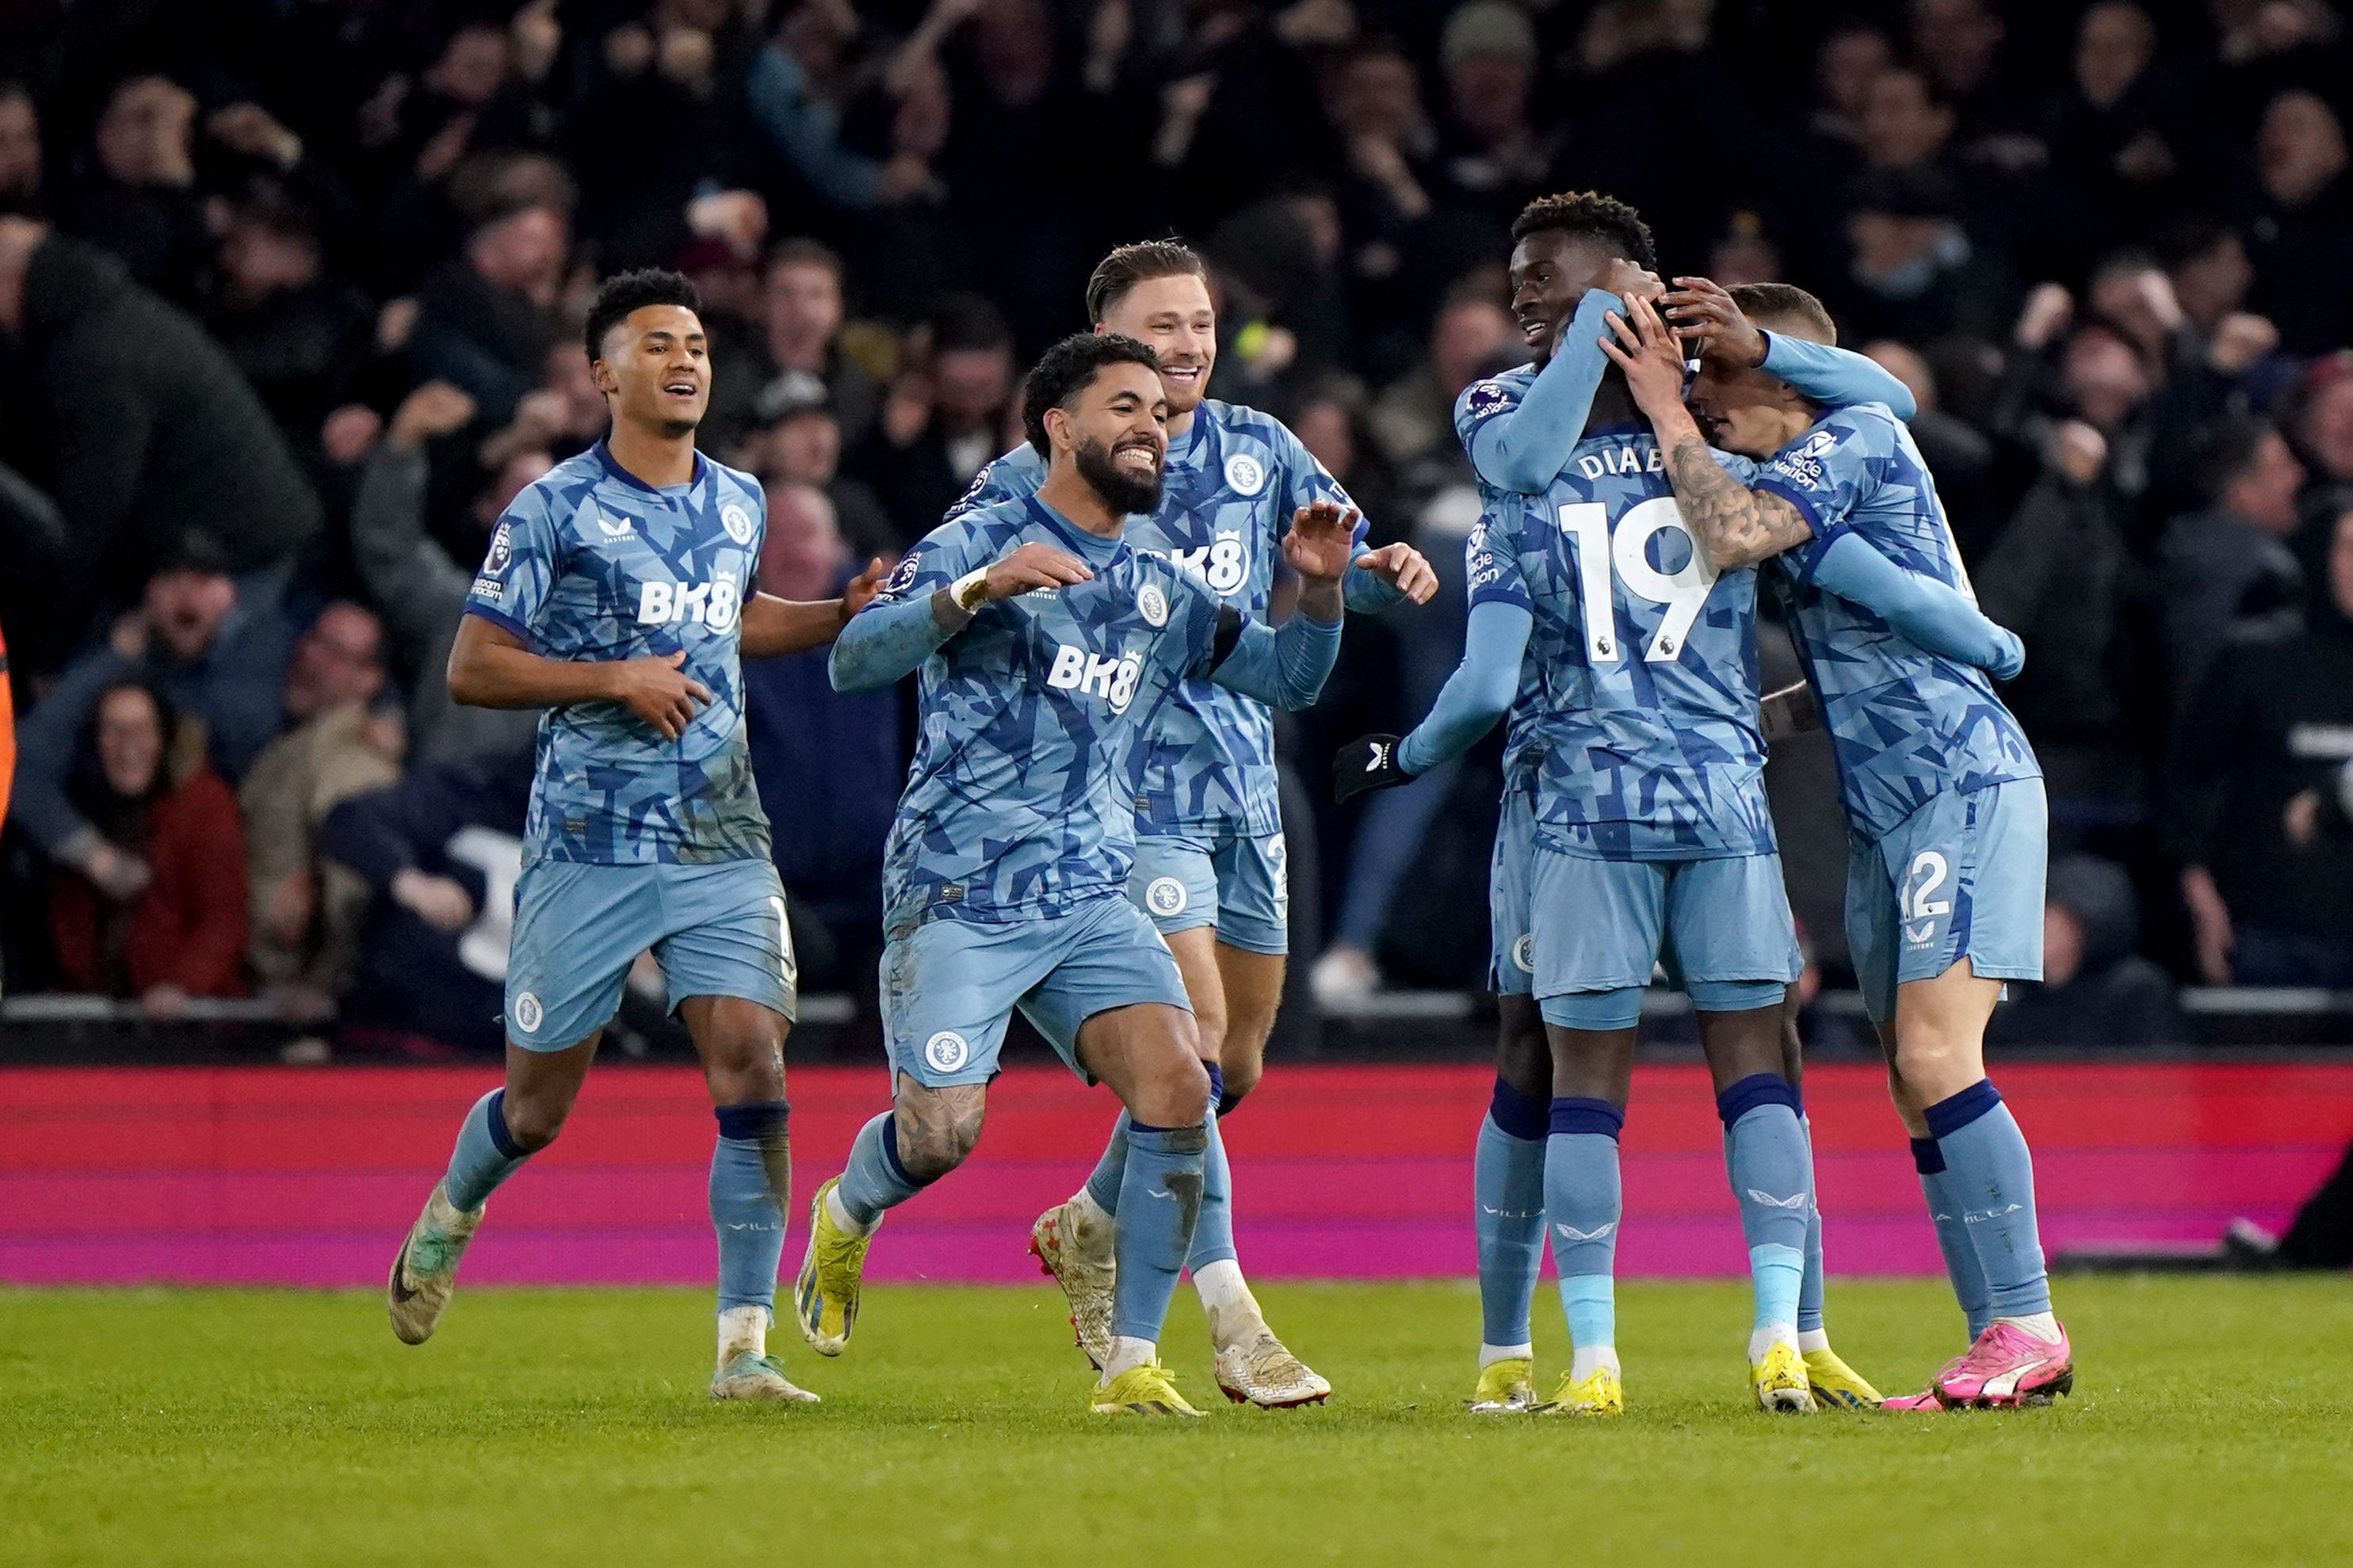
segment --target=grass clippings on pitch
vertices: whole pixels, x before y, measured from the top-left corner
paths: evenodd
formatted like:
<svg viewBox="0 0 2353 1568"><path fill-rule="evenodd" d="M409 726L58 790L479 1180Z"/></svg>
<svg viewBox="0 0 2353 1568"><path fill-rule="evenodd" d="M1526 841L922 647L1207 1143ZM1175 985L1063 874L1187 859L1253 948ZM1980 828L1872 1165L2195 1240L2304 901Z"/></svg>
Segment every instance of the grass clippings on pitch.
<svg viewBox="0 0 2353 1568"><path fill-rule="evenodd" d="M885 1287L870 1291L850 1354L824 1363L779 1326L791 1374L827 1396L821 1407L714 1406L707 1398L709 1301L689 1291L462 1289L434 1342L417 1350L396 1343L374 1297L263 1291L0 1291L0 1563L582 1563L749 1561L839 1565L1441 1563L1494 1561L2242 1563L2353 1561L2353 1281L2306 1279L2062 1280L2080 1365L2075 1394L2052 1409L2008 1415L1767 1417L1745 1405L1746 1289L1735 1285L1629 1284L1620 1302L1630 1414L1613 1424L1467 1416L1478 1314L1467 1285L1276 1287L1261 1291L1274 1323L1339 1389L1330 1407L1282 1414L1232 1408L1216 1395L1196 1307L1180 1298L1166 1356L1208 1419L1188 1423L1103 1420L1082 1411L1086 1374L1050 1290ZM1889 1393L1916 1386L1960 1332L1945 1291L1934 1283L1834 1281L1831 1321L1841 1352ZM1537 1300L1541 1386L1559 1372L1562 1337L1548 1283Z"/></svg>

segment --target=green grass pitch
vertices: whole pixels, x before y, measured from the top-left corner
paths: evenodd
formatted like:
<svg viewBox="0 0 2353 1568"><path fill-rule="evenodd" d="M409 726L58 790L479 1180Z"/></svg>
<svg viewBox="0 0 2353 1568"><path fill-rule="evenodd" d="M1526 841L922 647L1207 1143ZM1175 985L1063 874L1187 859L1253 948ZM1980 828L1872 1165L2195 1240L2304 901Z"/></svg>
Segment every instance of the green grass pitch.
<svg viewBox="0 0 2353 1568"><path fill-rule="evenodd" d="M0 1291L0 1563L263 1562L401 1564L770 1562L807 1565L1058 1564L1684 1561L2218 1563L2353 1561L2353 1290L2344 1279L2061 1281L2080 1363L2075 1395L2052 1409L2004 1415L1768 1417L1744 1406L1745 1288L1633 1283L1620 1292L1630 1414L1610 1425L1465 1415L1478 1318L1468 1285L1267 1287L1270 1317L1340 1390L1326 1409L1262 1414L1216 1398L1197 1310L1180 1298L1167 1357L1209 1418L1193 1423L1102 1420L1081 1409L1086 1374L1050 1290L876 1286L849 1356L821 1363L782 1329L792 1373L827 1396L819 1408L716 1406L708 1401L709 1299L688 1291L462 1289L432 1344L396 1344L373 1296L253 1291ZM1841 1352L1890 1392L1915 1385L1959 1332L1940 1285L1835 1280L1831 1323ZM1562 1340L1548 1286L1538 1300L1540 1376L1557 1373Z"/></svg>

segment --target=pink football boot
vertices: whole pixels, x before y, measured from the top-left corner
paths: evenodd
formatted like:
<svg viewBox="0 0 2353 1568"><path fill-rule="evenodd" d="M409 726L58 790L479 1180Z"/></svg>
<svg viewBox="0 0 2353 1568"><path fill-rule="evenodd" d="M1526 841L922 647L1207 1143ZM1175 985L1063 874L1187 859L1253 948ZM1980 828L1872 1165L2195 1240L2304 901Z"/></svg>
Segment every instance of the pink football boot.
<svg viewBox="0 0 2353 1568"><path fill-rule="evenodd" d="M1996 1321L1981 1333L1965 1356L1936 1375L1930 1388L1947 1406L1994 1408L2045 1404L2073 1389L2072 1351L2063 1325L2057 1342L2045 1342L2010 1322Z"/></svg>

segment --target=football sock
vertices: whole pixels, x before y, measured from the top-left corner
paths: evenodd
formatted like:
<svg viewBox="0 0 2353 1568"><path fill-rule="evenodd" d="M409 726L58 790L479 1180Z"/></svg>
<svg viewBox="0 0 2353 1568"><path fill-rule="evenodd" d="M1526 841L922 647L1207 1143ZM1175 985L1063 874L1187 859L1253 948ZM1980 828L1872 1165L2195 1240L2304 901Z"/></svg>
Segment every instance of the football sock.
<svg viewBox="0 0 2353 1568"><path fill-rule="evenodd" d="M718 1130L709 1180L709 1205L718 1246L718 1304L721 1311L754 1306L772 1312L790 1194L789 1106L779 1101L715 1108Z"/></svg>
<svg viewBox="0 0 2353 1568"><path fill-rule="evenodd" d="M906 1201L930 1184L909 1175L901 1161L896 1145L894 1111L885 1111L869 1121L857 1135L848 1162L832 1194L834 1221L857 1235L870 1231L888 1209Z"/></svg>
<svg viewBox="0 0 2353 1568"><path fill-rule="evenodd" d="M1545 1238L1544 1189L1548 1122L1547 1103L1526 1097L1499 1078L1494 1087L1493 1103L1479 1130L1474 1158L1474 1208L1483 1344L1494 1347L1520 1347L1531 1342L1530 1309L1542 1262Z"/></svg>
<svg viewBox="0 0 2353 1568"><path fill-rule="evenodd" d="M1797 1307L1796 1325L1800 1335L1799 1348L1806 1352L1828 1347L1824 1318L1825 1278L1821 1216L1819 1205L1818 1179L1810 1140L1810 1123L1800 1108L1799 1120L1800 1133L1805 1142L1808 1173L1814 1184L1809 1194L1803 1275Z"/></svg>
<svg viewBox="0 0 2353 1568"><path fill-rule="evenodd" d="M1157 1342L1182 1268L1191 1246L1202 1199L1203 1170L1208 1136L1206 1121L1176 1128L1152 1127L1130 1121L1127 1130L1128 1153L1114 1240L1113 1335Z"/></svg>
<svg viewBox="0 0 2353 1568"><path fill-rule="evenodd" d="M1614 1251L1623 1207L1618 1142L1624 1112L1605 1100L1563 1096L1551 1100L1542 1186L1546 1218L1551 1226L1560 1293L1575 1351L1578 1354L1614 1347Z"/></svg>
<svg viewBox="0 0 2353 1568"><path fill-rule="evenodd" d="M1973 1341L1990 1321L1986 1280L1962 1215L1961 1205L1947 1192L1948 1172L1935 1138L1912 1139L1911 1147L1923 1191L1957 1303L1965 1313L1969 1338Z"/></svg>
<svg viewBox="0 0 2353 1568"><path fill-rule="evenodd" d="M1208 1118L1200 1208L1187 1264L1198 1284L1203 1271L1217 1264L1233 1264L1238 1257L1233 1237L1230 1168L1221 1137L1219 1114L1213 1110ZM1224 1096L1223 1077L1215 1064L1207 1064L1213 1105ZM1240 1274L1237 1266L1232 1271L1238 1281Z"/></svg>
<svg viewBox="0 0 2353 1568"><path fill-rule="evenodd" d="M466 1113L444 1181L445 1194L455 1207L467 1211L481 1208L490 1195L528 1159L530 1153L514 1142L502 1114L504 1089L487 1094Z"/></svg>
<svg viewBox="0 0 2353 1568"><path fill-rule="evenodd" d="M2021 1132L1989 1079L1982 1079L1924 1111L1945 1163L1946 1193L1957 1202L1985 1280L1990 1314L1997 1319L2023 1319L2051 1312L2051 1299L2036 1215L2031 1153Z"/></svg>
<svg viewBox="0 0 2353 1568"><path fill-rule="evenodd" d="M1754 1331L1795 1340L1798 1302L1804 1277L1807 1215L1812 1201L1812 1181L1805 1138L1797 1115L1794 1089L1776 1072L1746 1077L1719 1093L1716 1107L1726 1129L1726 1165L1749 1250L1755 1301Z"/></svg>
<svg viewBox="0 0 2353 1568"><path fill-rule="evenodd" d="M1083 1190L1104 1214L1116 1216L1128 1154L1128 1132L1132 1118L1122 1109L1115 1121L1113 1130L1097 1165L1083 1185Z"/></svg>

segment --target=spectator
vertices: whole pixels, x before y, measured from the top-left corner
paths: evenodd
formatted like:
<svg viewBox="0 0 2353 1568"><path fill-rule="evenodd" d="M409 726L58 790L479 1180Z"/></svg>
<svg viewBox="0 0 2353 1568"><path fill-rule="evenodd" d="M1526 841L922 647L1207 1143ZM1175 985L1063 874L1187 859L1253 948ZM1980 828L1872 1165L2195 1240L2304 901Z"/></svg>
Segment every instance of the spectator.
<svg viewBox="0 0 2353 1568"><path fill-rule="evenodd" d="M472 423L474 405L468 395L448 383L434 382L415 390L395 414L382 443L369 455L353 506L353 546L358 570L371 599L382 607L398 664L408 672L407 729L412 754L427 763L531 752L537 711L461 707L449 698L445 668L475 572L454 559L427 529L428 441L454 435ZM480 553L497 520L515 495L554 465L547 452L525 450L510 455L499 474L475 500L470 517Z"/></svg>
<svg viewBox="0 0 2353 1568"><path fill-rule="evenodd" d="M878 554L894 557L909 550L921 534L895 524L866 483L839 473L843 435L824 382L807 372L783 372L763 387L741 455L744 465L770 483L812 486L824 493L849 550L860 559Z"/></svg>
<svg viewBox="0 0 2353 1568"><path fill-rule="evenodd" d="M2226 642L2249 623L2292 613L2302 599L2302 574L2285 541L2297 523L2296 497L2305 472L2278 432L2264 422L2242 418L2224 421L2204 433L2196 460L2207 508L2172 521L2160 542L2168 684L2179 704L2202 688L2208 667Z"/></svg>
<svg viewBox="0 0 2353 1568"><path fill-rule="evenodd" d="M311 539L320 526L319 501L269 416L229 359L190 318L132 283L114 259L27 220L0 217L0 329L19 337L24 400L47 418L50 467L39 479L55 498L72 532L71 548L86 570L64 590L78 610L110 581L140 581L146 563L172 554L189 535L207 537L240 569L282 562Z"/></svg>
<svg viewBox="0 0 2353 1568"><path fill-rule="evenodd" d="M93 135L93 166L60 204L60 227L117 257L136 283L185 305L194 302L210 271L210 249L202 201L195 188L193 130L197 100L164 75L133 75L115 86L100 115Z"/></svg>
<svg viewBox="0 0 2353 1568"><path fill-rule="evenodd" d="M310 218L281 199L262 195L238 203L230 209L219 252L219 282L207 328L249 383L291 447L306 451L319 448L329 411L348 401L348 387L371 359L375 310L356 287L322 270L320 239Z"/></svg>
<svg viewBox="0 0 2353 1568"><path fill-rule="evenodd" d="M786 9L774 41L750 63L744 85L745 104L753 124L808 190L829 206L862 213L937 193L937 184L923 154L912 150L897 150L887 161L868 157L842 144L840 124L853 75L851 66L861 23L850 6L824 0L800 0Z"/></svg>
<svg viewBox="0 0 2353 1568"><path fill-rule="evenodd" d="M1844 232L1848 244L1843 287L1831 290L1854 336L1892 336L1926 342L1954 335L1989 339L1997 333L2013 296L2005 264L1963 223L1954 185L1924 167L1880 167L1868 172L1852 190Z"/></svg>
<svg viewBox="0 0 2353 1568"><path fill-rule="evenodd" d="M519 200L498 199L479 217L461 255L432 270L417 291L417 323L409 345L411 356L427 378L448 380L473 395L486 419L501 426L512 417L517 402L541 382L549 349L560 339L555 319L569 244L567 205L538 192Z"/></svg>
<svg viewBox="0 0 2353 1568"><path fill-rule="evenodd" d="M315 843L318 827L332 806L354 794L389 784L398 777L402 739L396 717L370 711L385 682L382 623L359 605L330 604L298 642L285 679L284 709L292 727L264 749L247 773L237 793L248 845L247 870L252 938L248 956L255 974L290 1018L307 1023L324 1018L349 975L368 891L342 868L320 864Z"/></svg>
<svg viewBox="0 0 2353 1568"><path fill-rule="evenodd" d="M1995 497L1995 447L1984 432L1941 406L1939 380L1926 357L1908 345L1890 338L1867 342L1862 351L1899 380L1915 398L1915 411L1908 427L1935 479L1950 521L1963 546L1964 559L1973 558L1984 542L1979 536L2000 514L2000 503ZM1720 274L1711 274L1720 284L1725 280Z"/></svg>
<svg viewBox="0 0 2353 1568"><path fill-rule="evenodd" d="M502 1005L514 889L521 872L522 847L517 834L528 805L533 763L527 753L419 765L394 786L353 795L328 814L319 831L320 852L361 877L375 896L360 944L360 963L339 1022L343 1037L492 1054L503 1048Z"/></svg>
<svg viewBox="0 0 2353 1568"><path fill-rule="evenodd" d="M294 637L282 614L266 593L247 591L223 569L217 555L194 542L186 552L150 579L140 608L118 620L108 639L69 666L24 722L25 759L16 806L20 824L49 858L77 869L102 888L134 890L145 875L133 847L117 843L74 803L69 773L76 745L103 692L126 681L152 686L202 729L195 738L217 774L234 782L279 730L284 674Z"/></svg>
<svg viewBox="0 0 2353 1568"><path fill-rule="evenodd" d="M790 658L749 661L743 666L751 761L760 796L774 821L793 826L774 836L779 874L788 891L805 984L860 984L881 949L880 910L873 891L905 762L901 747L895 691L845 696L832 690L822 649ZM825 495L807 484L770 484L769 517L759 570L760 590L792 599L821 599L837 595L860 563L843 540Z"/></svg>
<svg viewBox="0 0 2353 1568"><path fill-rule="evenodd" d="M1858 156L1871 140L1864 129L1864 116L1874 84L1894 65L1894 49L1885 34L1866 23L1850 21L1834 25L1821 38L1814 57L1815 105L1806 125L1810 137L1822 153L1840 153L1850 158Z"/></svg>
<svg viewBox="0 0 2353 1568"><path fill-rule="evenodd" d="M893 384L873 428L845 466L874 489L902 536L919 537L931 530L985 466L1003 450L1008 409L1014 393L1016 372L1010 332L993 307L973 296L955 296L943 301L928 327L929 347Z"/></svg>
<svg viewBox="0 0 2353 1568"><path fill-rule="evenodd" d="M2333 790L2353 745L2353 521L2352 508L2335 519L2327 539L2324 582L2315 597L2308 628L2270 628L2223 648L2176 729L2168 841L2193 921L2198 972L2210 984L2353 987L2353 838L2312 834L2307 793Z"/></svg>
<svg viewBox="0 0 2353 1568"><path fill-rule="evenodd" d="M2173 983L2161 968L2136 952L2140 929L2138 904L2129 877L2115 863L2084 856L2060 858L2049 868L2043 944L2043 978L2038 983L2016 984L2010 1004L1997 1009L1988 1031L1989 1045L2145 1048L2188 1044L2190 1035L2177 1005Z"/></svg>
<svg viewBox="0 0 2353 1568"><path fill-rule="evenodd" d="M38 106L23 84L0 79L0 213L38 217L43 212L43 153Z"/></svg>
<svg viewBox="0 0 2353 1568"><path fill-rule="evenodd" d="M743 363L713 361L713 419L721 427L749 423L777 378L796 374L821 381L843 444L854 446L867 434L879 402L878 387L863 370L840 353L839 341L845 317L841 262L832 251L813 241L794 238L779 245L768 261L760 298L760 342ZM779 398L805 401L798 394L778 394Z"/></svg>
<svg viewBox="0 0 2353 1568"><path fill-rule="evenodd" d="M2317 353L2346 345L2353 321L2342 281L2353 269L2353 188L2346 178L2348 158L2346 132L2336 110L2316 93L2295 88L2274 98L2264 110L2256 150L2257 194L2246 224L2255 276L2253 307L2278 325L2284 345L2293 353Z"/></svg>
<svg viewBox="0 0 2353 1568"><path fill-rule="evenodd" d="M1431 326L1428 348L1419 365L1385 389L1371 411L1370 422L1384 458L1399 468L1453 438L1453 407L1456 398L1517 342L1519 336L1508 313L1489 296L1458 296L1440 310Z"/></svg>
<svg viewBox="0 0 2353 1568"><path fill-rule="evenodd" d="M71 989L138 999L148 1017L168 1020L183 1013L190 997L237 995L247 933L243 837L233 795L183 737L171 706L157 689L136 681L116 680L98 693L77 746L67 790L74 807L138 874L113 876L59 866L51 884L49 924L62 980Z"/></svg>
<svg viewBox="0 0 2353 1568"><path fill-rule="evenodd" d="M2312 363L2303 378L2292 413L2294 446L2316 482L2312 500L2324 505L2341 498L2340 488L2353 486L2353 351L2340 350Z"/></svg>

